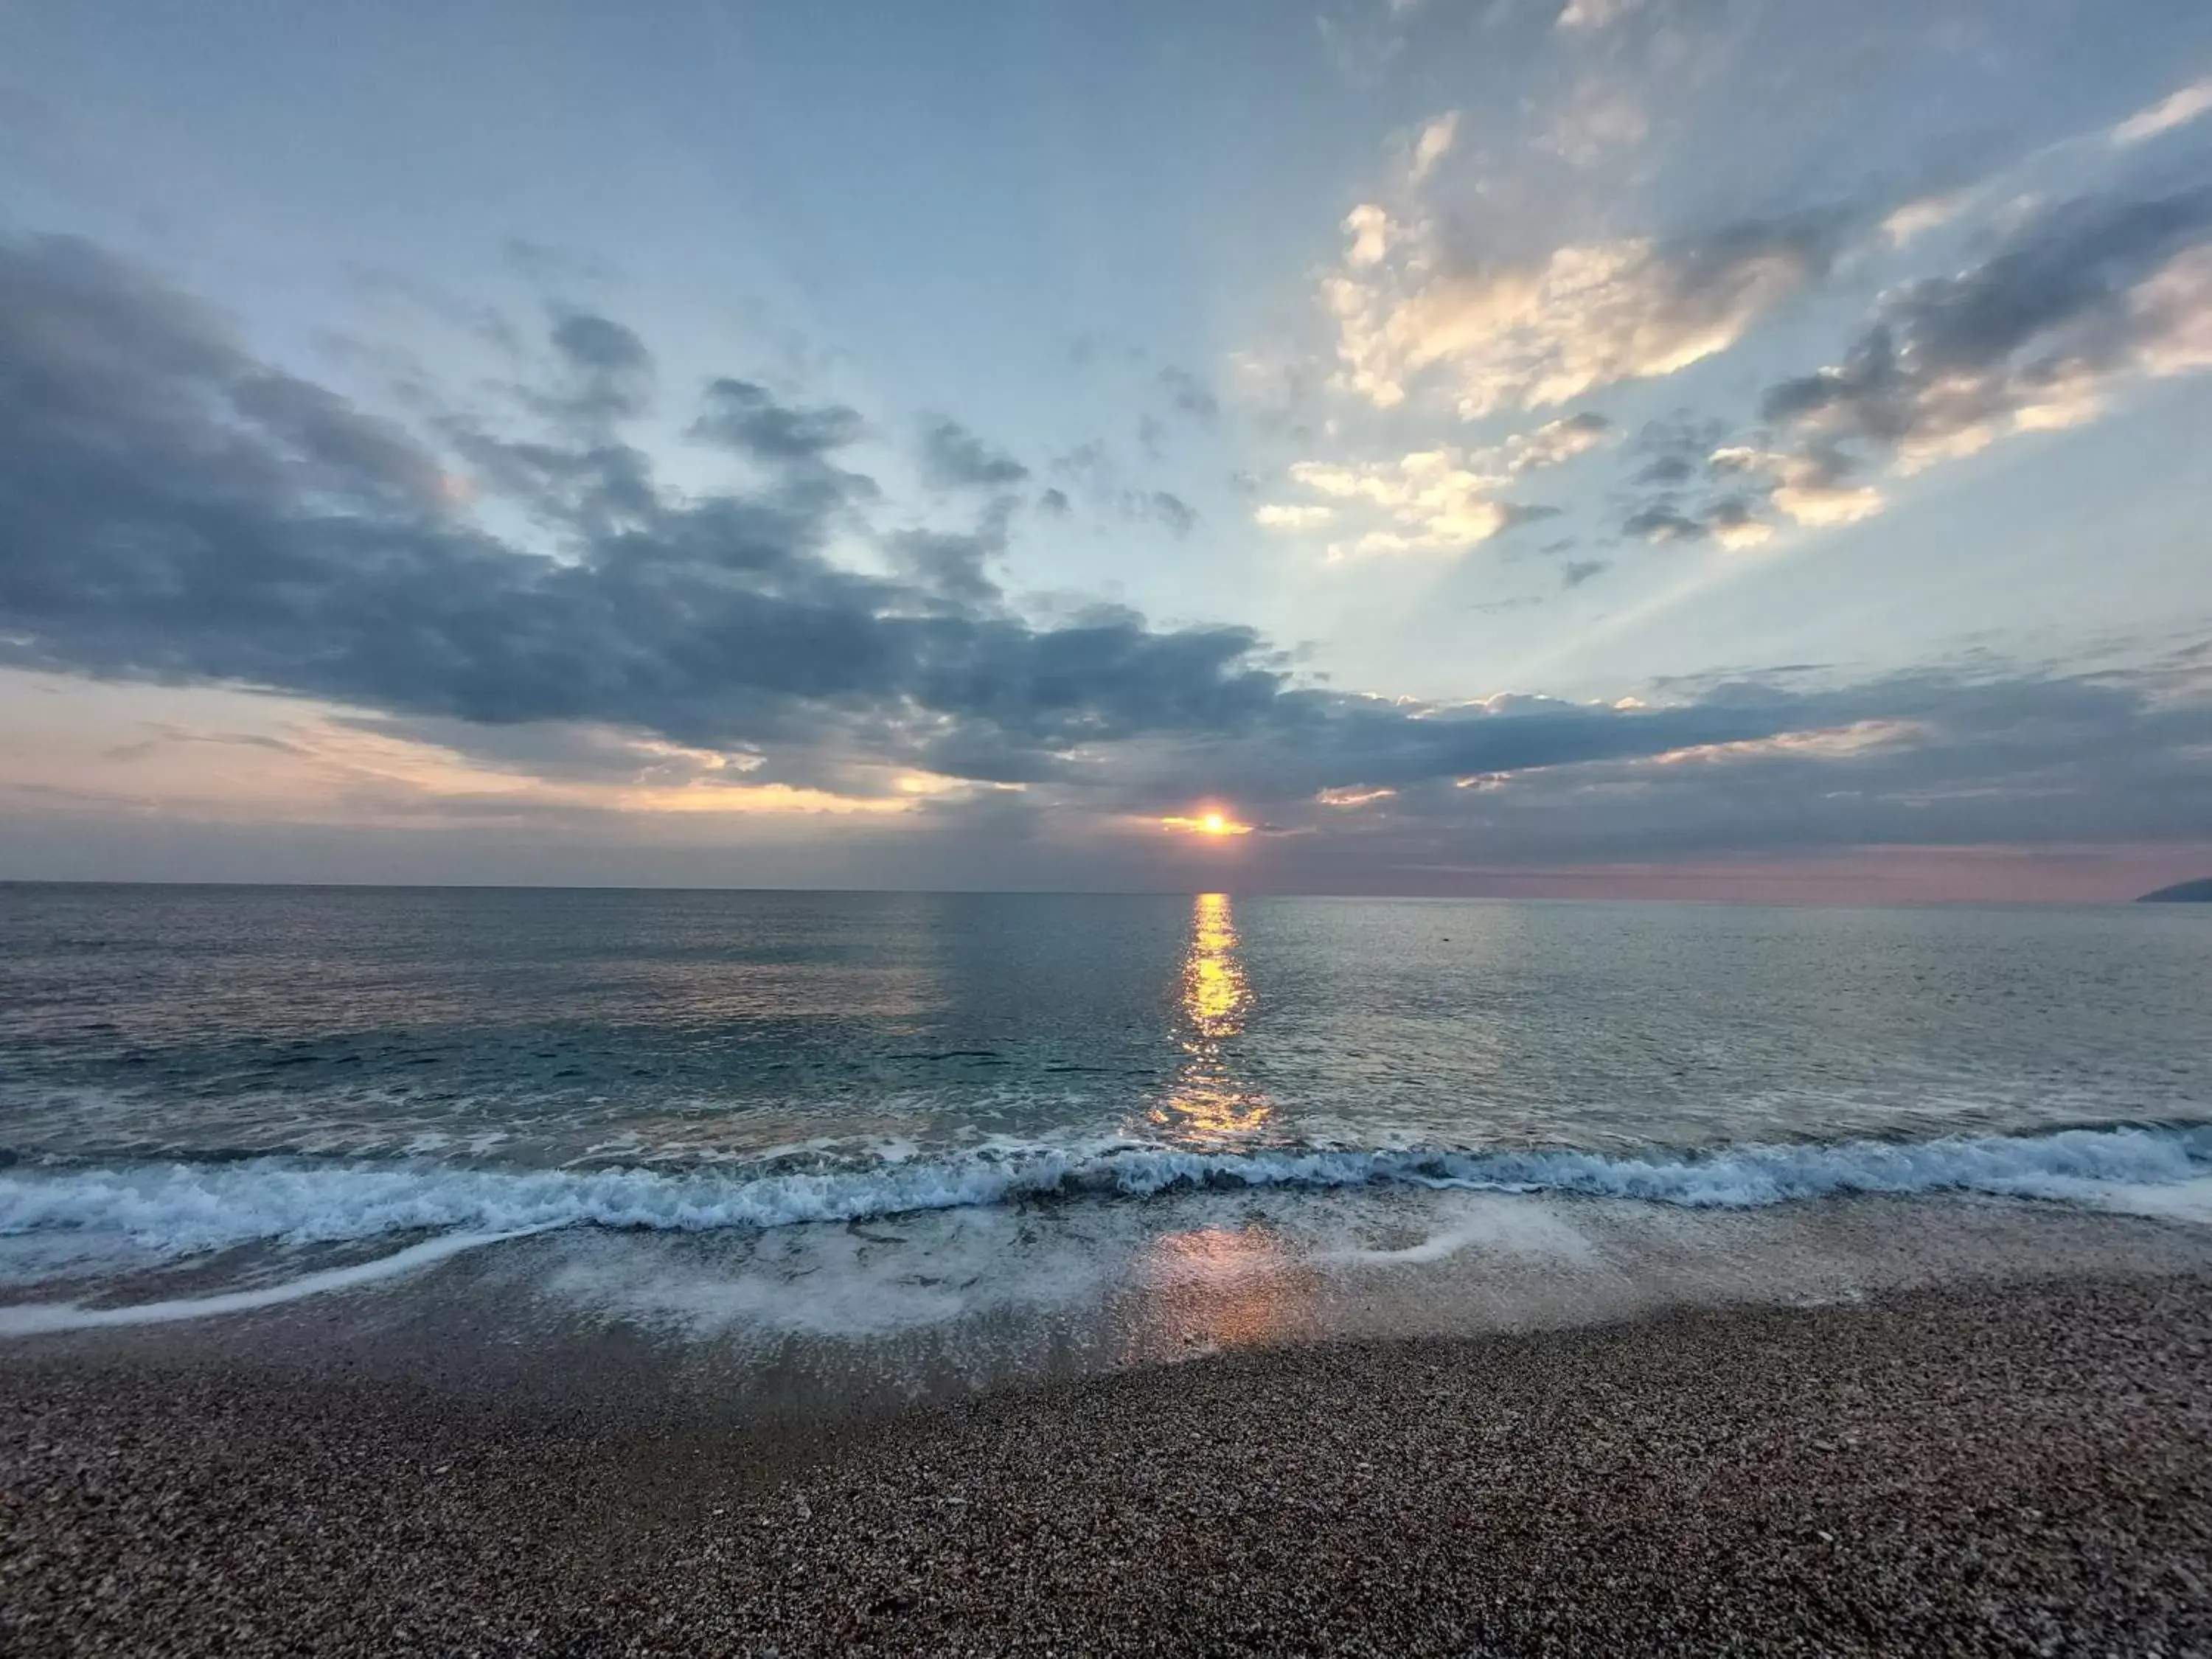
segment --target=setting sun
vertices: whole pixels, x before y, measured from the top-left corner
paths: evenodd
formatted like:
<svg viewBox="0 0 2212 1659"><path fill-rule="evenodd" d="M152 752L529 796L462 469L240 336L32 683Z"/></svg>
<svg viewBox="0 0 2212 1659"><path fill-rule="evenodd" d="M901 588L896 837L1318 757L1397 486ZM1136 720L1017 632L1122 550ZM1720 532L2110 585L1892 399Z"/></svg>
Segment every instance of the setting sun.
<svg viewBox="0 0 2212 1659"><path fill-rule="evenodd" d="M1254 826L1237 821L1219 809L1208 809L1194 815L1168 817L1160 821L1163 828L1171 831L1213 837L1230 837L1250 834Z"/></svg>

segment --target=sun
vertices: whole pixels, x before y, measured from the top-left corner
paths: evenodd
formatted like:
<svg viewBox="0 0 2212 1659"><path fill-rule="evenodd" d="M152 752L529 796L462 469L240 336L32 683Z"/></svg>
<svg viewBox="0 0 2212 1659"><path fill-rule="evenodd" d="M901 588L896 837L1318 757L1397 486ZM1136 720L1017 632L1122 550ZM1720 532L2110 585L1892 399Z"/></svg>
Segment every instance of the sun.
<svg viewBox="0 0 2212 1659"><path fill-rule="evenodd" d="M1229 838L1251 834L1254 826L1239 821L1225 811L1218 808L1207 808L1192 815L1167 817L1160 820L1161 827L1172 832L1215 838Z"/></svg>

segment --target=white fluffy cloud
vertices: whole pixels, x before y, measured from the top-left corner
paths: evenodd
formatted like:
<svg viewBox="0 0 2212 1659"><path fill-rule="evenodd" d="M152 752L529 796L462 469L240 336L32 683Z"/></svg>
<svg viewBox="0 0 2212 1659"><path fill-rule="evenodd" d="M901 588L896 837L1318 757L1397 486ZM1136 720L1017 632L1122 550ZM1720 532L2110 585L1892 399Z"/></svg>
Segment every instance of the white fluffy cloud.
<svg viewBox="0 0 2212 1659"><path fill-rule="evenodd" d="M2110 135L2114 144L2124 147L2138 143L2193 122L2212 111L2212 76L2196 81L2115 125Z"/></svg>
<svg viewBox="0 0 2212 1659"><path fill-rule="evenodd" d="M1266 528L1302 532L1335 523L1341 507L1365 514L1370 528L1329 545L1332 558L1382 554L1459 551L1488 540L1511 525L1547 511L1497 500L1496 492L1527 472L1558 465L1614 440L1612 423L1591 412L1558 419L1495 445L1472 450L1446 445L1375 462L1300 461L1287 470L1291 482L1331 503L1268 503L1255 510L1255 521Z"/></svg>
<svg viewBox="0 0 2212 1659"><path fill-rule="evenodd" d="M1424 126L1415 143L1409 167L1410 182L1417 187L1423 183L1435 167L1451 149L1455 140L1459 117L1455 110L1435 118Z"/></svg>
<svg viewBox="0 0 2212 1659"><path fill-rule="evenodd" d="M1291 479L1308 489L1346 503L1364 503L1376 510L1376 527L1330 546L1331 557L1421 552L1455 552L1490 539L1515 520L1515 510L1490 494L1500 481L1495 474L1470 470L1462 452L1447 447L1410 453L1392 461L1353 465L1314 461L1297 463L1290 470Z"/></svg>
<svg viewBox="0 0 2212 1659"><path fill-rule="evenodd" d="M1948 224L1967 205L1972 192L1958 191L1913 199L1895 208L1882 219L1880 228L1884 239L1892 248L1902 248L1922 235Z"/></svg>
<svg viewBox="0 0 2212 1659"><path fill-rule="evenodd" d="M1284 504L1270 503L1258 507L1254 514L1255 522L1265 528L1295 531L1313 529L1329 523L1335 514L1333 507L1317 504Z"/></svg>
<svg viewBox="0 0 2212 1659"><path fill-rule="evenodd" d="M1329 545L1331 559L1382 555L1458 552L1489 540L1524 514L1526 511L1495 499L1492 492L1504 479L1492 471L1474 470L1466 453L1448 447L1405 454L1395 460L1355 465L1308 461L1290 468L1291 480L1306 489L1347 504L1364 504L1372 528Z"/></svg>
<svg viewBox="0 0 2212 1659"><path fill-rule="evenodd" d="M1730 348L1755 320L1802 289L1826 264L1821 239L1797 227L1747 227L1694 244L1668 246L1648 237L1571 244L1524 265L1479 265L1458 260L1443 247L1432 222L1390 222L1383 234L1380 210L1360 209L1346 224L1352 239L1344 269L1324 282L1323 296L1336 324L1342 383L1382 409L1401 404L1415 382L1433 374L1466 419L1507 410L1550 408L1614 382L1666 375Z"/></svg>

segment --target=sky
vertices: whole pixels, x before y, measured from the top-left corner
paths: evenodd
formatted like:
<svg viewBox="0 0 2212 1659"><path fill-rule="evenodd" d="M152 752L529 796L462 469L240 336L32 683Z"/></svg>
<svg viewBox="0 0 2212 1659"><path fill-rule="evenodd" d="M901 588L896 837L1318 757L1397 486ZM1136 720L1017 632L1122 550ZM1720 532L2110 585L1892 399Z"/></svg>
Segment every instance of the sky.
<svg viewBox="0 0 2212 1659"><path fill-rule="evenodd" d="M2112 900L2212 870L2212 14L2199 0L1002 0L325 5L0 2L0 878L1282 891L1828 902Z"/></svg>

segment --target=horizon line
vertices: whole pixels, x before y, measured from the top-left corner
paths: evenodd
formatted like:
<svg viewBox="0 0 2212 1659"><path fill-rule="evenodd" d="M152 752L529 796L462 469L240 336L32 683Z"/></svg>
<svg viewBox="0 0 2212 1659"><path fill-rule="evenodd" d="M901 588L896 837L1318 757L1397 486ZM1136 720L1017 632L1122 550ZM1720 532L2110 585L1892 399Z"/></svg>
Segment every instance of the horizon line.
<svg viewBox="0 0 2212 1659"><path fill-rule="evenodd" d="M1017 888L769 885L632 883L327 880L310 881L117 878L0 877L0 888L130 888L268 891L515 892L789 895L793 896L1185 898L1217 891L1233 898L1462 903L1628 904L1839 908L2128 908L2143 902L2148 894L2109 899L1996 897L1953 898L1893 896L1867 899L1743 897L1713 895L1685 896L1267 890L1217 886L1127 888Z"/></svg>

